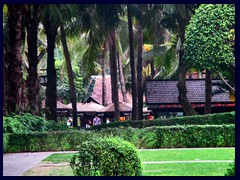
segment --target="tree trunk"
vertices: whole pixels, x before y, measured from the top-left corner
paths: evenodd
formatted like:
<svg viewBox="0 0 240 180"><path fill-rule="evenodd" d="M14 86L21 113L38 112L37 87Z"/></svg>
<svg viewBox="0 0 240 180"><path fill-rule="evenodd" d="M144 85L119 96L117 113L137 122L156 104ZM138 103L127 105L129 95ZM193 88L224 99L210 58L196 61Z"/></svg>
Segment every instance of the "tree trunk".
<svg viewBox="0 0 240 180"><path fill-rule="evenodd" d="M70 91L70 97L72 105L73 111L73 126L77 127L77 108L76 93L75 89L74 80L73 72L71 62L70 56L67 45L65 31L63 25L64 24L60 24L61 34L61 40L64 52L65 60L66 58L68 76Z"/></svg>
<svg viewBox="0 0 240 180"><path fill-rule="evenodd" d="M151 79L153 79L155 75L154 63L154 59L151 57L150 61L151 69Z"/></svg>
<svg viewBox="0 0 240 180"><path fill-rule="evenodd" d="M25 83L23 79L22 67L21 50L21 32L22 34L21 27L22 29L21 22L22 18L21 11L22 5L8 5L8 16L9 38L9 42L10 40L9 46L8 59L9 57L8 63L9 61L8 68L8 81L9 85L8 98L8 112L11 113L13 112L17 114L20 114L25 111L27 100L25 96Z"/></svg>
<svg viewBox="0 0 240 180"><path fill-rule="evenodd" d="M211 112L211 108L212 92L212 75L211 71L207 70L206 69L205 85L205 114L210 114Z"/></svg>
<svg viewBox="0 0 240 180"><path fill-rule="evenodd" d="M126 104L127 102L127 98L125 84L123 71L122 66L122 61L121 54L120 56L118 52L117 51L118 66L119 78L121 90L123 98L123 100Z"/></svg>
<svg viewBox="0 0 240 180"><path fill-rule="evenodd" d="M187 67L185 63L184 57L184 50L183 46L185 39L185 31L186 27L188 24L191 16L189 15L187 7L183 4L178 4L180 5L177 5L178 10L177 17L178 27L178 31L181 42L181 47L179 53L179 64L178 79L178 83L177 85L179 93L178 99L186 115L194 115L196 114L187 97L186 78Z"/></svg>
<svg viewBox="0 0 240 180"><path fill-rule="evenodd" d="M102 69L102 105L104 106L108 105L106 103L106 90L105 75L105 49L106 51L105 45L106 41L104 44L104 48L102 52L102 58L101 56L102 63L101 65Z"/></svg>
<svg viewBox="0 0 240 180"><path fill-rule="evenodd" d="M115 34L115 30L113 27L110 32L110 66L111 81L112 93L112 99L114 104L115 110L114 118L117 122L118 121L120 117L119 104L118 90L117 77L117 68L116 51L116 45Z"/></svg>
<svg viewBox="0 0 240 180"><path fill-rule="evenodd" d="M141 25L139 23L138 26L138 56L137 73L137 81L138 97L138 120L142 120L143 118L143 90L142 73L142 66L143 62L142 58L143 48L143 30Z"/></svg>
<svg viewBox="0 0 240 180"><path fill-rule="evenodd" d="M130 56L131 74L132 92L132 120L136 120L137 118L137 95L136 78L136 70L134 56L133 36L132 18L131 12L130 11L128 6L127 10L128 12L127 11L129 33L129 38Z"/></svg>
<svg viewBox="0 0 240 180"><path fill-rule="evenodd" d="M53 121L57 122L57 116L56 111L57 113L56 100L57 102L56 93L56 75L55 62L54 55L55 41L57 33L57 26L54 26L49 17L46 21L48 21L44 24L45 32L46 30L47 42L47 77L46 96L46 108L45 106L46 119L51 120L55 120Z"/></svg>
<svg viewBox="0 0 240 180"><path fill-rule="evenodd" d="M195 114L195 110L192 107L187 97L186 79L186 76L187 68L184 61L182 55L183 57L183 49L180 50L179 60L179 64L178 81L177 85L179 93L178 100L181 105L185 114L188 115L193 115Z"/></svg>
<svg viewBox="0 0 240 180"><path fill-rule="evenodd" d="M38 14L36 14L37 8L37 4L34 12L31 11L29 6L27 13L26 11L26 23L27 35L28 51L27 55L29 64L28 73L28 77L26 82L28 90L27 96L28 98L29 112L34 115L40 115L41 102L40 101L40 82L38 76L37 68L39 61L37 53L38 51L37 43L38 27L39 21Z"/></svg>

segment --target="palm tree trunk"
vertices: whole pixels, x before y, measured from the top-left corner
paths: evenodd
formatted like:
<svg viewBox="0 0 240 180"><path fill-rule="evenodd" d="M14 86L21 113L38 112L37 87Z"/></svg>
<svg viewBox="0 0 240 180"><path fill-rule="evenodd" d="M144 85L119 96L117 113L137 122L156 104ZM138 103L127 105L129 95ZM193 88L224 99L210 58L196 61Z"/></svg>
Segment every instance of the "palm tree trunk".
<svg viewBox="0 0 240 180"><path fill-rule="evenodd" d="M74 78L72 69L70 56L67 45L65 31L62 23L60 24L61 34L61 40L63 48L66 61L67 65L68 75L70 91L70 97L72 105L73 111L73 126L77 126L77 109L76 94L74 82Z"/></svg>
<svg viewBox="0 0 240 180"><path fill-rule="evenodd" d="M57 122L57 116L56 111L57 113L56 100L57 102L56 93L56 75L55 62L54 55L55 41L57 33L57 29L58 27L53 25L49 17L44 24L45 32L46 30L47 42L47 77L46 96L46 108L45 106L46 119L51 120L55 120L53 121Z"/></svg>
<svg viewBox="0 0 240 180"><path fill-rule="evenodd" d="M115 30L113 27L110 31L110 38L111 36L110 43L110 68L111 80L112 94L112 98L114 105L115 109L115 113L114 118L118 121L120 117L119 104L118 90L117 77L117 69L116 52L116 45L115 34Z"/></svg>
<svg viewBox="0 0 240 180"><path fill-rule="evenodd" d="M137 73L137 81L138 97L138 119L141 120L143 119L143 90L142 73L142 67L143 61L142 57L143 49L143 32L142 25L140 24L138 24L138 56Z"/></svg>
<svg viewBox="0 0 240 180"><path fill-rule="evenodd" d="M211 71L207 70L206 69L205 85L205 114L210 114L211 112L211 108L212 92L212 75Z"/></svg>
<svg viewBox="0 0 240 180"><path fill-rule="evenodd" d="M128 6L127 8L127 12L129 33L129 39L130 55L131 73L132 92L132 120L136 120L137 118L137 95L136 78L136 70L134 56L133 36L132 18L131 12L130 11Z"/></svg>
<svg viewBox="0 0 240 180"><path fill-rule="evenodd" d="M117 53L118 67L119 77L121 90L123 98L123 100L126 104L127 102L127 100L126 91L124 78L122 66L122 61L121 54L120 56L118 51Z"/></svg>
<svg viewBox="0 0 240 180"><path fill-rule="evenodd" d="M123 99L124 102L127 103L127 93L125 85L124 75L123 72L122 61L124 57L123 56L122 48L121 47L121 43L118 37L117 39L117 54L118 66L119 78L121 90Z"/></svg>
<svg viewBox="0 0 240 180"><path fill-rule="evenodd" d="M8 98L8 111L9 113L13 112L19 114L21 114L21 112L25 111L27 100L25 96L25 83L23 79L22 67L21 50L21 36L22 30L21 32L22 27L21 25L22 15L21 11L22 5L14 5L10 4L12 5L8 5L8 16L9 38L9 42L10 40L9 46L8 59L9 57L8 63L9 61L8 68L8 81L9 85Z"/></svg>
<svg viewBox="0 0 240 180"><path fill-rule="evenodd" d="M39 61L37 53L38 50L37 43L38 26L39 22L39 14L37 14L38 5L32 5L35 10L33 13L28 6L28 11L26 13L26 21L27 37L28 49L28 53L27 55L29 64L28 73L28 77L26 82L28 90L28 94L27 94L29 106L29 112L34 115L40 115L41 102L39 101L40 91L40 82L38 76L37 68Z"/></svg>
<svg viewBox="0 0 240 180"><path fill-rule="evenodd" d="M155 76L154 61L154 60L151 56L150 62L151 70L151 78L153 79Z"/></svg>
<svg viewBox="0 0 240 180"><path fill-rule="evenodd" d="M104 44L104 48L102 52L102 56L101 58L102 62L101 66L102 70L102 105L104 106L108 105L106 103L106 89L105 74L105 52L106 48L105 47L106 41Z"/></svg>

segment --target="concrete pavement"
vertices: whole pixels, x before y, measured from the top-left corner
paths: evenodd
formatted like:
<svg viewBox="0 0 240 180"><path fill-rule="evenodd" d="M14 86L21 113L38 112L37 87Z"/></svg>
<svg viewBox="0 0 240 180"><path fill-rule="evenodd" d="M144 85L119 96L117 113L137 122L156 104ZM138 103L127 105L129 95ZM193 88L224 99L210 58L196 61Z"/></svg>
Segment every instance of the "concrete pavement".
<svg viewBox="0 0 240 180"><path fill-rule="evenodd" d="M3 154L3 176L20 176L26 171L39 163L44 159L50 155L54 153L69 153L78 152L76 151L61 151L59 152L35 152L17 153L9 153Z"/></svg>

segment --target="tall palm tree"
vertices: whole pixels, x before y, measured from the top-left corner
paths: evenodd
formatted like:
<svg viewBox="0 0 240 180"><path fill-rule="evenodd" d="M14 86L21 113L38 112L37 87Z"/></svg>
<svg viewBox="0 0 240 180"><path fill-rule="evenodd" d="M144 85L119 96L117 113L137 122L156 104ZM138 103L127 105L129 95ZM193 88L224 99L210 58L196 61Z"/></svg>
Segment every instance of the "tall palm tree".
<svg viewBox="0 0 240 180"><path fill-rule="evenodd" d="M138 98L138 118L139 120L143 119L143 86L142 73L143 67L142 69L143 60L143 56L142 58L143 52L143 30L141 21L139 22L138 23L138 53L137 70L137 80Z"/></svg>
<svg viewBox="0 0 240 180"><path fill-rule="evenodd" d="M71 64L71 60L70 55L68 49L66 38L65 30L64 29L62 21L60 24L61 36L61 40L64 52L65 57L67 64L67 69L69 80L70 93L70 97L72 105L73 111L73 126L76 126L77 124L77 109L76 94L74 82L74 78Z"/></svg>
<svg viewBox="0 0 240 180"><path fill-rule="evenodd" d="M129 34L129 38L130 56L131 74L132 93L132 120L136 120L137 118L137 90L136 79L136 75L134 55L133 35L133 30L132 17L131 6L129 5L127 5L127 12L128 22Z"/></svg>
<svg viewBox="0 0 240 180"><path fill-rule="evenodd" d="M117 41L117 52L118 68L119 77L121 92L122 92L123 100L126 104L127 102L127 93L125 85L125 83L123 71L123 57L124 59L123 54L121 44L119 36L116 37Z"/></svg>
<svg viewBox="0 0 240 180"><path fill-rule="evenodd" d="M39 5L25 5L25 11L24 13L25 21L24 25L26 26L27 34L27 40L28 48L27 55L29 66L27 69L28 73L28 77L26 82L28 90L27 95L28 98L29 112L34 115L40 115L41 102L39 100L40 86L40 82L38 76L38 65L40 60L41 54L38 57L38 41L37 43L38 37L38 27L40 20L41 6Z"/></svg>
<svg viewBox="0 0 240 180"><path fill-rule="evenodd" d="M8 63L8 70L7 68L9 88L8 93L8 112L10 113L14 112L15 113L20 114L25 111L27 103L27 101L25 95L25 83L23 79L22 66L21 48L22 22L21 24L22 18L22 13L23 5L15 4L9 4L7 5L8 9L8 16L9 38L9 42Z"/></svg>
<svg viewBox="0 0 240 180"><path fill-rule="evenodd" d="M42 21L46 33L47 41L47 76L46 97L46 105L45 109L46 119L51 120L53 120L57 122L56 105L57 98L56 97L56 71L55 66L54 51L56 38L57 34L57 30L59 26L59 20L61 12L57 5L45 5L42 15L43 20Z"/></svg>

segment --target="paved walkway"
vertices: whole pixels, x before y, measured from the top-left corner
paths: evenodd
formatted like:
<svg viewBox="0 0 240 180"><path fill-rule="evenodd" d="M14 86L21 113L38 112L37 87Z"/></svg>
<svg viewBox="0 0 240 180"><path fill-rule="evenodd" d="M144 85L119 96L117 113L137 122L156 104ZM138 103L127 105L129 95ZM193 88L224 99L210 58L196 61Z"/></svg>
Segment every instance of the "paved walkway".
<svg viewBox="0 0 240 180"><path fill-rule="evenodd" d="M62 151L60 152L38 152L30 153L32 152L22 153L11 153L3 154L3 176L20 176L26 171L39 163L44 159L50 155L54 153L68 153L77 152L75 151L68 151L66 152Z"/></svg>

